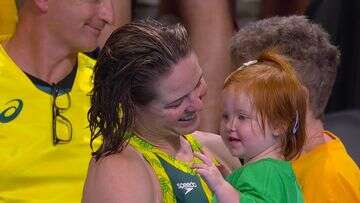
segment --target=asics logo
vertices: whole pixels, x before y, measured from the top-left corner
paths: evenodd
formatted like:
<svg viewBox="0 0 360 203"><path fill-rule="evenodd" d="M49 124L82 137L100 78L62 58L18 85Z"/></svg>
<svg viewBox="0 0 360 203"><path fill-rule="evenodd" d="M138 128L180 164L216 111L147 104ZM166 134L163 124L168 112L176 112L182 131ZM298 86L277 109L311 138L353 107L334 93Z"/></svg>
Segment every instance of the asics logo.
<svg viewBox="0 0 360 203"><path fill-rule="evenodd" d="M183 190L185 190L185 195L192 191L193 189L197 187L197 184L193 182L190 182L186 183L177 183L177 185L178 189Z"/></svg>
<svg viewBox="0 0 360 203"><path fill-rule="evenodd" d="M23 101L19 99L14 99L12 100L11 100L5 104L5 109L0 108L0 123L6 123L10 122L16 118L20 113L23 107Z"/></svg>

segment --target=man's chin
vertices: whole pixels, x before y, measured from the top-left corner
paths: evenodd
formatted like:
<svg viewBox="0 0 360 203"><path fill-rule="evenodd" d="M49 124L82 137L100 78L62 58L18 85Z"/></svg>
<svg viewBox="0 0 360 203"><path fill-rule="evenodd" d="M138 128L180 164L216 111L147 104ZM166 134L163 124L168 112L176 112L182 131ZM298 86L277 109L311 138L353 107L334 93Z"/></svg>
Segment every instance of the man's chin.
<svg viewBox="0 0 360 203"><path fill-rule="evenodd" d="M85 52L89 53L91 52L100 51L100 49L97 45L96 43L95 45L87 46L83 46L80 48L80 52Z"/></svg>
<svg viewBox="0 0 360 203"><path fill-rule="evenodd" d="M91 52L95 50L100 46L98 46L98 42L97 38L96 38L92 36L83 36L83 40L79 41L78 48L79 52Z"/></svg>

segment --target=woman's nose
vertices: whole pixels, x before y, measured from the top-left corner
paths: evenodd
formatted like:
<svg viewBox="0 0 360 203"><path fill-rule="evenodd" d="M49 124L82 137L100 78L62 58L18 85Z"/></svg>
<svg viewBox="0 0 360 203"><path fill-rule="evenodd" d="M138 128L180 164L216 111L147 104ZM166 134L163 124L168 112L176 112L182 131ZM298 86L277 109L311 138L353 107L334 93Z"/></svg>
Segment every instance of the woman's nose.
<svg viewBox="0 0 360 203"><path fill-rule="evenodd" d="M203 109L204 104L201 96L200 95L196 95L198 96L193 96L195 97L191 98L191 110L194 111L199 111Z"/></svg>
<svg viewBox="0 0 360 203"><path fill-rule="evenodd" d="M199 84L201 85L190 94L190 102L191 110L194 111L198 111L202 110L204 105L203 101L203 97L205 96L207 91L207 87L206 84Z"/></svg>

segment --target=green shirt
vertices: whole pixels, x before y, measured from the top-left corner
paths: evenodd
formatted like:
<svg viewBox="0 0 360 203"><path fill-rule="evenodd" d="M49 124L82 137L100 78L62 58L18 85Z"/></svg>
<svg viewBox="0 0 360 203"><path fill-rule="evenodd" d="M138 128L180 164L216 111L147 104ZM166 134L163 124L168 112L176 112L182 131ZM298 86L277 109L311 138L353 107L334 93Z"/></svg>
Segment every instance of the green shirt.
<svg viewBox="0 0 360 203"><path fill-rule="evenodd" d="M246 165L234 171L227 177L227 181L237 190L240 192L240 202L243 203L268 202L275 203L300 203L304 202L302 193L298 184L290 163L286 161L278 160L267 158ZM215 195L212 202L217 202Z"/></svg>

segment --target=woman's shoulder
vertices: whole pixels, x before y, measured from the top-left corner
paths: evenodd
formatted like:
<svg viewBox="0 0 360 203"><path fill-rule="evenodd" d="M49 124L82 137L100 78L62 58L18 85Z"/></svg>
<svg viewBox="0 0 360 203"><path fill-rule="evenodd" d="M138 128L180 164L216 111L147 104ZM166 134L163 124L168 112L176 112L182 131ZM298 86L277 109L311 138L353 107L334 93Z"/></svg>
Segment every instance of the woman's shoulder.
<svg viewBox="0 0 360 203"><path fill-rule="evenodd" d="M106 200L106 202L119 202L120 199L126 202L154 202L155 198L155 190L152 175L147 166L143 158L131 147L127 146L121 152L104 157L97 160L93 159L90 161L87 178L85 184L83 198L83 202L102 202ZM143 195L133 195L140 193Z"/></svg>
<svg viewBox="0 0 360 203"><path fill-rule="evenodd" d="M96 170L98 172L104 172L108 173L114 171L118 172L124 170L128 170L134 167L137 169L132 171L135 172L138 170L146 169L144 160L143 159L139 153L130 146L127 146L120 152L104 157L103 157L98 160L92 159L89 166L90 170L92 168Z"/></svg>

